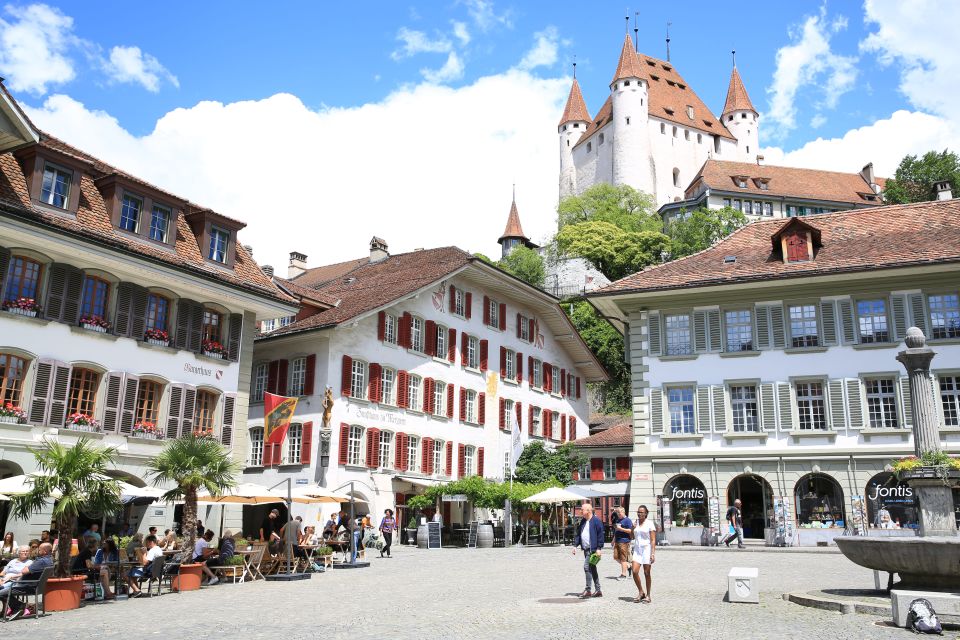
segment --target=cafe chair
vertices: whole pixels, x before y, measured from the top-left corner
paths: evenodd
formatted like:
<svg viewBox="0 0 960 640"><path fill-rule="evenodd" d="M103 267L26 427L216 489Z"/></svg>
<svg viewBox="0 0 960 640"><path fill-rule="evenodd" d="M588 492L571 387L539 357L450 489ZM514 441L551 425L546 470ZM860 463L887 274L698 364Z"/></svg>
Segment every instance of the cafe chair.
<svg viewBox="0 0 960 640"><path fill-rule="evenodd" d="M43 597L48 579L53 575L54 569L52 566L43 570L38 579L33 581L29 580L22 580L15 582L8 594L6 600L3 604L3 614L2 621L7 623L7 617L6 613L9 607L12 598L21 596L25 596L28 606L31 594L33 597L33 617L40 617L46 615Z"/></svg>

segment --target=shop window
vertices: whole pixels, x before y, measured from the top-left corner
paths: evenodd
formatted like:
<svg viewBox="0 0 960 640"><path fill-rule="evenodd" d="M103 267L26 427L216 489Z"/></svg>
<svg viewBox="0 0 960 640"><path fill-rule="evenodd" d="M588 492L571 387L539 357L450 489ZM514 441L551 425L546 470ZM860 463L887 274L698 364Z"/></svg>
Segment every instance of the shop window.
<svg viewBox="0 0 960 640"><path fill-rule="evenodd" d="M690 336L690 316L686 314L680 315L665 315L666 339L666 355L689 355L692 351L692 346Z"/></svg>
<svg viewBox="0 0 960 640"><path fill-rule="evenodd" d="M899 427L898 420L896 397L896 380L891 378L864 379L864 384L869 417L870 427L875 429L886 428L895 428Z"/></svg>
<svg viewBox="0 0 960 640"><path fill-rule="evenodd" d="M670 416L670 434L695 434L694 389L691 385L684 387L672 387L667 390L668 402L668 408Z"/></svg>
<svg viewBox="0 0 960 640"><path fill-rule="evenodd" d="M347 465L358 466L364 464L364 448L363 444L364 432L363 426L353 425L350 427L347 448Z"/></svg>
<svg viewBox="0 0 960 640"><path fill-rule="evenodd" d="M163 387L159 382L143 379L138 382L136 413L136 424L142 424L147 423L157 426L158 422L160 400L162 396Z"/></svg>
<svg viewBox="0 0 960 640"><path fill-rule="evenodd" d="M435 416L444 416L447 414L446 407L446 383L440 380L434 380L432 385L433 399L433 412ZM433 468L440 468L436 466Z"/></svg>
<svg viewBox="0 0 960 640"><path fill-rule="evenodd" d="M6 287L3 298L3 302L5 307L22 299L37 301L40 293L39 288L42 266L40 262L21 256L11 256L6 277Z"/></svg>
<svg viewBox="0 0 960 640"><path fill-rule="evenodd" d="M823 386L822 382L797 382L795 386L798 410L799 426L801 430L823 430L827 428L826 422L825 405Z"/></svg>
<svg viewBox="0 0 960 640"><path fill-rule="evenodd" d="M407 470L411 472L419 472L421 467L420 460L421 442L419 437L411 435L407 440Z"/></svg>
<svg viewBox="0 0 960 640"><path fill-rule="evenodd" d="M868 483L866 489L867 522L869 527L884 529L917 529L919 525L919 509L917 499L912 488L904 481L898 481L895 475L889 471L875 475Z"/></svg>
<svg viewBox="0 0 960 640"><path fill-rule="evenodd" d="M729 389L734 432L756 432L760 431L757 389L755 385L732 385Z"/></svg>
<svg viewBox="0 0 960 640"><path fill-rule="evenodd" d="M387 431L381 431L379 435L379 460L381 468L391 468L393 464L393 448L394 436L393 432Z"/></svg>
<svg viewBox="0 0 960 640"><path fill-rule="evenodd" d="M218 397L214 392L205 390L199 390L196 395L194 418L194 432L200 435L212 435L214 431L215 413L217 405Z"/></svg>
<svg viewBox="0 0 960 640"><path fill-rule="evenodd" d="M81 318L106 320L107 315L108 296L110 287L108 282L100 278L87 275L84 279L81 302Z"/></svg>
<svg viewBox="0 0 960 640"><path fill-rule="evenodd" d="M931 337L935 339L952 338L960 337L960 297L956 294L945 294L943 295L930 295L928 301L930 310L932 330Z"/></svg>
<svg viewBox="0 0 960 640"><path fill-rule="evenodd" d="M396 406L396 374L395 370L387 367L383 367L381 373L381 398L380 403L391 406Z"/></svg>
<svg viewBox="0 0 960 640"><path fill-rule="evenodd" d="M748 351L753 350L753 333L752 312L748 310L725 311L726 335L726 352Z"/></svg>
<svg viewBox="0 0 960 640"><path fill-rule="evenodd" d="M952 375L941 375L939 378L939 386L943 411L943 420L944 426L953 428L960 427L960 376Z"/></svg>
<svg viewBox="0 0 960 640"><path fill-rule="evenodd" d="M302 424L298 423L291 423L285 436L285 458L286 464L301 464L302 437Z"/></svg>
<svg viewBox="0 0 960 640"><path fill-rule="evenodd" d="M5 406L8 402L14 406L21 406L21 398L24 378L27 368L27 360L11 354L0 353L0 402Z"/></svg>
<svg viewBox="0 0 960 640"><path fill-rule="evenodd" d="M673 477L666 485L664 491L664 504L669 504L669 514L664 514L664 520L670 519L676 527L697 526L704 526L708 525L707 493L702 482L694 476L684 474Z"/></svg>
<svg viewBox="0 0 960 640"><path fill-rule="evenodd" d="M269 367L268 363L261 363L255 366L253 381L252 397L251 402L263 402L264 396L268 379Z"/></svg>
<svg viewBox="0 0 960 640"><path fill-rule="evenodd" d="M863 343L888 342L890 338L887 320L886 301L882 299L875 300L861 300L856 302L860 340Z"/></svg>
<svg viewBox="0 0 960 640"><path fill-rule="evenodd" d="M843 492L839 484L832 478L824 474L816 473L802 477L795 486L795 500L798 525L803 528L841 528L845 526L845 516Z"/></svg>
<svg viewBox="0 0 960 640"><path fill-rule="evenodd" d="M812 305L792 305L788 307L791 337L791 346L795 348L818 346L819 342L816 306Z"/></svg>
<svg viewBox="0 0 960 640"><path fill-rule="evenodd" d="M305 381L306 377L306 357L294 358L290 363L290 376L288 392L289 396L300 396L304 394Z"/></svg>
<svg viewBox="0 0 960 640"><path fill-rule="evenodd" d="M250 452L248 462L248 466L262 466L263 460L264 432L262 427L257 427L249 430L250 448Z"/></svg>

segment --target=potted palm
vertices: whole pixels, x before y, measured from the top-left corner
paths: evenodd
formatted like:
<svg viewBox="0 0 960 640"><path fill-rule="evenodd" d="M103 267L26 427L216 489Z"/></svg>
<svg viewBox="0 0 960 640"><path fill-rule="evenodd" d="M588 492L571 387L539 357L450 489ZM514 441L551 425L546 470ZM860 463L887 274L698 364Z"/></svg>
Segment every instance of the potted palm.
<svg viewBox="0 0 960 640"><path fill-rule="evenodd" d="M239 472L239 466L233 461L229 452L214 439L190 434L168 442L160 453L148 462L148 472L156 486L163 484L173 484L174 488L166 492L162 499L168 501L183 500L183 552L180 557L181 564L179 575L174 581L174 588L182 591L199 589L201 578L201 565L191 563L196 540L197 503L198 491L204 489L213 497L219 496L236 485L235 475Z"/></svg>
<svg viewBox="0 0 960 640"><path fill-rule="evenodd" d="M33 486L29 492L11 497L12 512L19 519L25 519L48 508L48 504L53 502L52 518L59 532L54 577L48 581L44 602L46 611L59 611L79 608L85 576L72 576L70 570L71 543L80 513L112 513L122 508L118 481L106 475L115 458L116 449L96 446L85 438L80 438L74 446L67 447L55 441L45 440L41 448L30 450L36 461L37 472L32 476Z"/></svg>

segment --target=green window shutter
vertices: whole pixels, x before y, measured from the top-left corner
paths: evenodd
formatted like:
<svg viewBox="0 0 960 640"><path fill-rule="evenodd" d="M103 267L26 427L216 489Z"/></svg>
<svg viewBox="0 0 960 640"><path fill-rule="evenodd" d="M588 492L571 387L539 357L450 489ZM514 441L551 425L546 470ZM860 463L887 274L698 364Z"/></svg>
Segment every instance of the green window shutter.
<svg viewBox="0 0 960 640"><path fill-rule="evenodd" d="M756 349L770 349L771 345L770 330L770 308L766 306L759 306L755 308L757 342Z"/></svg>
<svg viewBox="0 0 960 640"><path fill-rule="evenodd" d="M902 376L899 380L901 407L901 427L908 428L912 428L913 423L913 419L910 388L909 383L909 378Z"/></svg>
<svg viewBox="0 0 960 640"><path fill-rule="evenodd" d="M850 418L850 428L855 429L860 429L864 427L864 415L862 401L862 386L859 378L851 378L846 380L846 387Z"/></svg>
<svg viewBox="0 0 960 640"><path fill-rule="evenodd" d="M723 432L727 430L726 411L726 403L725 390L723 385L713 385L711 388L713 403L713 414L715 429L718 432Z"/></svg>
<svg viewBox="0 0 960 640"><path fill-rule="evenodd" d="M650 389L650 429L651 433L662 433L664 425L663 414L663 394L661 389Z"/></svg>
<svg viewBox="0 0 960 640"><path fill-rule="evenodd" d="M786 343L785 338L784 313L784 309L782 305L775 305L770 308L771 327L773 336L773 348L778 349L784 348Z"/></svg>
<svg viewBox="0 0 960 640"><path fill-rule="evenodd" d="M650 313L648 317L648 329L649 355L654 356L660 356L662 353L662 337L660 317L660 313Z"/></svg>
<svg viewBox="0 0 960 640"><path fill-rule="evenodd" d="M856 335L854 327L854 323L852 303L850 300L839 300L839 309L842 327L843 344L854 344L856 341Z"/></svg>
<svg viewBox="0 0 960 640"><path fill-rule="evenodd" d="M711 429L709 394L710 388L707 386L697 386L696 390L697 410L696 420L697 424L697 430L702 433L709 433Z"/></svg>
<svg viewBox="0 0 960 640"><path fill-rule="evenodd" d="M831 425L833 430L840 430L846 428L845 409L843 387L843 380L839 379L831 379L828 383L828 388L830 408Z"/></svg>
<svg viewBox="0 0 960 640"><path fill-rule="evenodd" d="M891 297L891 305L893 318L894 340L899 341L905 338L907 326L906 313L906 296L902 295L895 295Z"/></svg>
<svg viewBox="0 0 960 640"><path fill-rule="evenodd" d="M774 383L764 383L760 385L760 394L762 429L769 431L776 431L776 412Z"/></svg>
<svg viewBox="0 0 960 640"><path fill-rule="evenodd" d="M125 374L124 383L124 391L122 403L120 403L120 417L118 430L121 435L129 435L131 432L136 419L136 404L139 385L139 377L131 374Z"/></svg>
<svg viewBox="0 0 960 640"><path fill-rule="evenodd" d="M706 311L696 311L693 313L694 331L694 351L697 353L703 353L707 351L706 320Z"/></svg>
<svg viewBox="0 0 960 640"><path fill-rule="evenodd" d="M709 337L708 342L708 350L712 352L718 352L722 350L722 345L721 316L719 310L707 311L707 321Z"/></svg>
<svg viewBox="0 0 960 640"><path fill-rule="evenodd" d="M824 300L820 302L821 320L822 344L825 346L834 346L838 344L836 327L835 310L835 306L833 300Z"/></svg>
<svg viewBox="0 0 960 640"><path fill-rule="evenodd" d="M790 383L784 382L777 382L778 408L778 412L781 431L789 431L793 430L792 398Z"/></svg>
<svg viewBox="0 0 960 640"><path fill-rule="evenodd" d="M929 338L927 326L927 318L923 294L919 293L914 293L909 296L912 326L916 326Z"/></svg>

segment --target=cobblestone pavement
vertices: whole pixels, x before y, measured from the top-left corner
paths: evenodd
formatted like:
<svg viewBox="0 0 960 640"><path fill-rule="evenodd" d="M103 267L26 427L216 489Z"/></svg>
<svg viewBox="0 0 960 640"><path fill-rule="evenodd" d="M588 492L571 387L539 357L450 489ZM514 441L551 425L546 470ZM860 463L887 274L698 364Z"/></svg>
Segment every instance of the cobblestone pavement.
<svg viewBox="0 0 960 640"><path fill-rule="evenodd" d="M77 611L53 614L43 619L16 621L0 627L0 636L49 639L102 638L243 638L387 638L393 639L476 638L692 638L774 638L821 639L906 638L908 632L878 625L882 619L864 615L846 615L803 607L781 600L783 592L832 588L871 588L873 575L834 554L770 553L660 550L654 569L653 604L633 604L633 583L611 579L619 571L607 552L599 566L605 597L582 602L572 596L583 588L582 556L573 556L569 547L519 549L448 549L429 551L398 547L392 559L373 558L369 569L327 571L307 581L216 585L196 592L107 603L93 603ZM760 572L761 605L723 603L727 571L734 566L758 567Z"/></svg>

